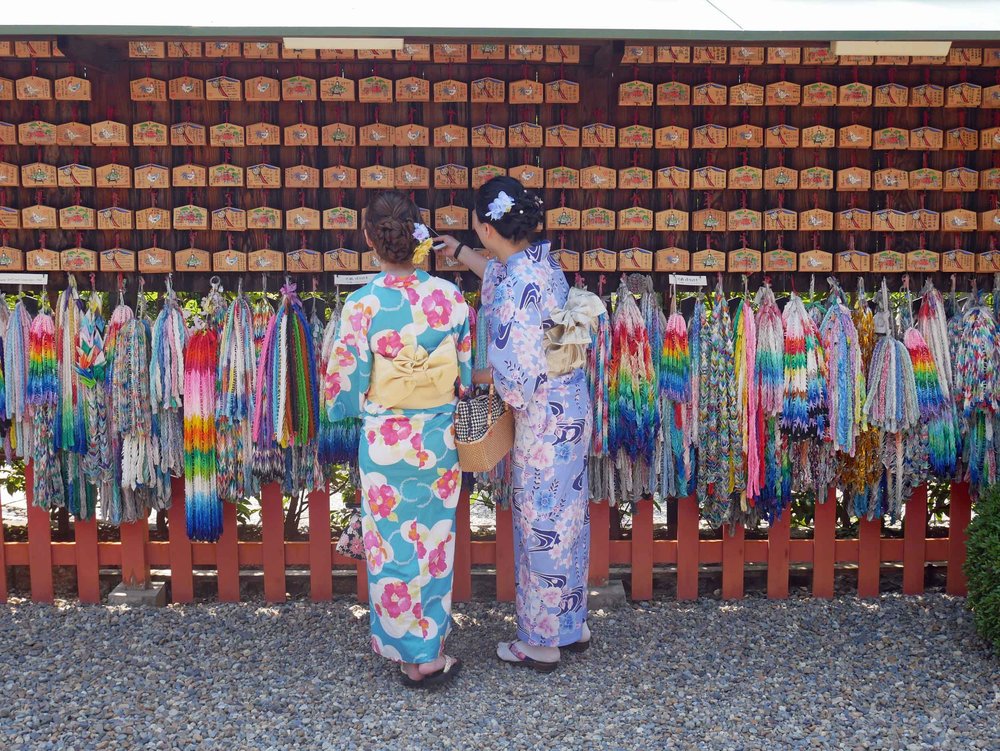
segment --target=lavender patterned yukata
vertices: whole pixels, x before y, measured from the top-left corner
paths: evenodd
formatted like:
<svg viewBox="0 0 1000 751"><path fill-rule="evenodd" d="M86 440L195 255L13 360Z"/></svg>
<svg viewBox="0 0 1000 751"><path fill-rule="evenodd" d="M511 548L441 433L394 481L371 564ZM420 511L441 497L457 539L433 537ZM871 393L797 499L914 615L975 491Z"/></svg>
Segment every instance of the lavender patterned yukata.
<svg viewBox="0 0 1000 751"><path fill-rule="evenodd" d="M515 444L512 452L514 484L513 507L518 638L529 645L555 647L578 642L587 612L586 601L589 557L589 494L586 462L592 429L592 417L586 377L582 369L549 379L544 348L544 330L551 325L552 313L565 305L570 290L564 273L549 251L549 242L540 242L510 257L506 264L491 260L483 278L482 301L490 335L488 358L497 391L515 411Z"/></svg>

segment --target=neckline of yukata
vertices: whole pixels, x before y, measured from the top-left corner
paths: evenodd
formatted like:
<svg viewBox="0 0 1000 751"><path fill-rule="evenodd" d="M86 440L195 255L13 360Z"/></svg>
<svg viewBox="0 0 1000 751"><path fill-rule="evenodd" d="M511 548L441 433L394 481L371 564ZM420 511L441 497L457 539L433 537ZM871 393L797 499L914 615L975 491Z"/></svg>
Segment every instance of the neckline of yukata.
<svg viewBox="0 0 1000 751"><path fill-rule="evenodd" d="M398 274L391 272L383 271L373 280L376 285L392 289L405 288L410 283L419 283L422 279L421 274L423 273L420 269L416 269L406 274Z"/></svg>

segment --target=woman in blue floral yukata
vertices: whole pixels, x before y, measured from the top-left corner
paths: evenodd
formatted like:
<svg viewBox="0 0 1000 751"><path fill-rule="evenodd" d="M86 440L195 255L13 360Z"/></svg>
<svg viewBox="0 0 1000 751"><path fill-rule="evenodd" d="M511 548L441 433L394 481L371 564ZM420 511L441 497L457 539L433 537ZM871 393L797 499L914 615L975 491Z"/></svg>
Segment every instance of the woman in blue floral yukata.
<svg viewBox="0 0 1000 751"><path fill-rule="evenodd" d="M451 680L461 667L461 662L443 652L450 626L455 539L455 515L462 485L453 425L457 388L471 386L471 342L468 306L454 284L414 269L414 260L430 250L429 234L414 203L400 192L381 193L368 207L364 227L366 240L378 255L383 272L347 298L337 342L324 379L332 420L363 415L364 421L359 453L362 493L362 529L369 579L371 645L376 653L401 664L404 685L425 688Z"/></svg>
<svg viewBox="0 0 1000 751"><path fill-rule="evenodd" d="M504 400L515 410L515 444L512 451L514 481L513 508L516 583L517 640L501 642L496 650L499 659L546 673L557 668L561 647L580 652L590 645L590 633L587 623L587 582L589 558L589 492L586 462L592 429L592 415L586 375L581 368L587 345L563 343L581 340L577 329L575 337L568 335L572 320L584 321L584 339L589 342L591 324L604 309L598 298L581 290L571 290L559 264L549 251L549 242L534 239L545 214L542 201L511 177L495 177L476 193L473 224L480 241L498 260L487 261L483 256L449 236L439 238L446 247L438 252L451 255L482 277L482 306L490 336L487 370L473 372L473 383L493 383Z"/></svg>

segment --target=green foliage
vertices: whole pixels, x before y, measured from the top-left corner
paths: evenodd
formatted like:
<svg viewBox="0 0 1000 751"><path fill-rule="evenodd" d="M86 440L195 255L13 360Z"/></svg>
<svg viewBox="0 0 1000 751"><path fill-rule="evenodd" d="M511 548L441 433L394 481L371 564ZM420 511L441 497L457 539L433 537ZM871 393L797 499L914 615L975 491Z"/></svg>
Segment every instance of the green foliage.
<svg viewBox="0 0 1000 751"><path fill-rule="evenodd" d="M12 495L24 493L26 489L25 467L23 461L19 459L15 459L11 464L0 467L0 480L8 494Z"/></svg>
<svg viewBox="0 0 1000 751"><path fill-rule="evenodd" d="M1000 651L1000 485L994 485L982 493L974 508L975 516L968 527L967 548L967 560L964 568L968 583L968 607L973 611L975 624L979 634Z"/></svg>

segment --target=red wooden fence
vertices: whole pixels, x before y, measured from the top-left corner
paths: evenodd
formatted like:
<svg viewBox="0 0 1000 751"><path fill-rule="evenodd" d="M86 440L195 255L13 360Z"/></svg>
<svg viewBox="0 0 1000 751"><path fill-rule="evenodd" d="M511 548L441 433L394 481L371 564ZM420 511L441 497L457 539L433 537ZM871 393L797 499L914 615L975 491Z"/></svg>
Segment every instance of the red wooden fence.
<svg viewBox="0 0 1000 751"><path fill-rule="evenodd" d="M812 569L812 595L821 598L833 597L835 567L847 564L857 567L857 594L862 597L878 596L882 563L902 564L904 593L922 593L926 563L947 565L947 592L964 596L965 535L972 511L967 484L956 484L952 486L949 538L927 538L927 488L921 487L907 504L902 538L882 537L880 520L860 522L858 539L836 538L836 490L830 489L827 502L817 506L812 539L792 539L787 516L769 529L767 540L746 539L743 529L727 530L721 540L700 540L698 506L692 497L678 501L676 540L654 540L652 500L636 503L630 540L609 540L609 506L591 503L591 585L606 584L611 565L629 567L633 600L652 598L654 566L667 564L676 567L676 598L683 600L697 599L700 565L722 565L722 595L726 600L742 598L747 564L767 566L767 596L778 599L788 597L790 568L804 563ZM151 568L170 569L172 601L181 603L194 601L194 567L209 567L217 572L218 599L225 602L240 601L240 569L262 569L265 600L274 603L286 600L286 568L309 568L311 598L317 602L332 598L333 567L356 569L358 598L367 599L366 566L337 553L331 536L329 495L321 491L308 494L309 524L307 541L284 541L280 490L276 484L264 487L261 501L262 541L238 541L235 506L225 505L224 533L218 543L191 543L186 534L183 481L174 480L167 542L151 541L146 520L121 526L119 542L98 542L96 521L74 522L75 538L72 542L52 542L49 513L28 503L28 542L6 542L0 525L0 603L8 600L7 566L29 566L32 601L51 602L54 597L53 566L75 567L80 601L91 604L100 601L99 570L119 567L124 582L145 580ZM512 512L497 510L495 541L471 540L468 496L459 504L455 560L454 600L470 600L473 567L495 568L497 600L514 600ZM31 466L27 466L27 483L31 487Z"/></svg>

